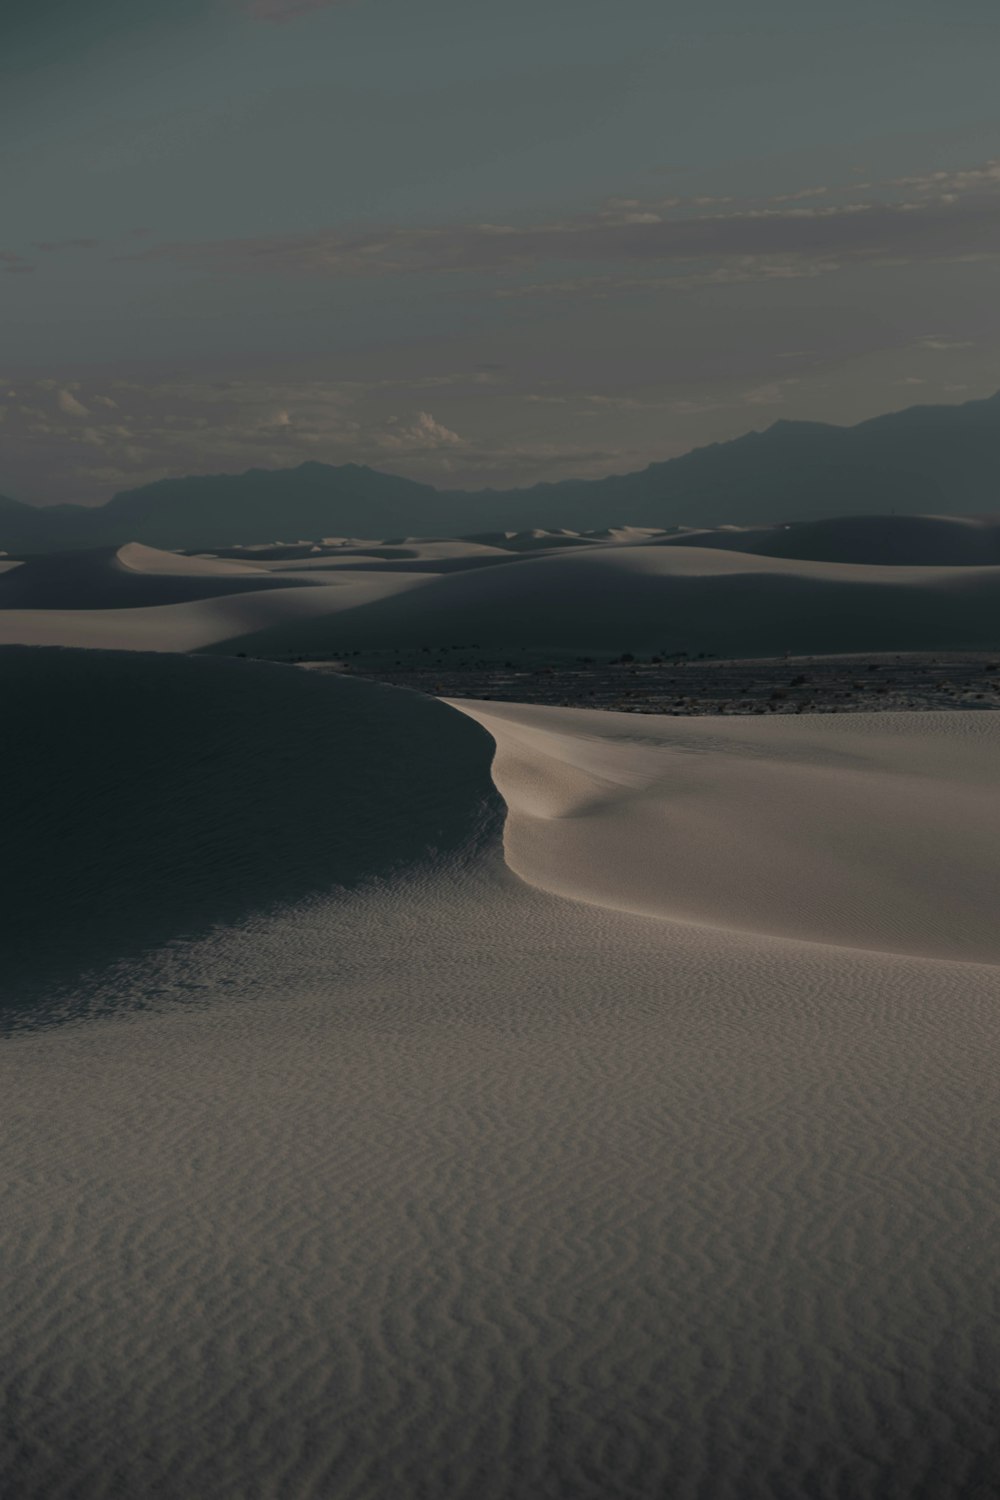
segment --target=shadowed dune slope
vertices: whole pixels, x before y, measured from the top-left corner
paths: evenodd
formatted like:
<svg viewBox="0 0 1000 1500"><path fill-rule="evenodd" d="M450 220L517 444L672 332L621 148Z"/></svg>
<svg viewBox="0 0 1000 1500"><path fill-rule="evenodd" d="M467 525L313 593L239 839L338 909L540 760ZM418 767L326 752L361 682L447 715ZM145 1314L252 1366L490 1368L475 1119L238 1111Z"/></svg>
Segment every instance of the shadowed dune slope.
<svg viewBox="0 0 1000 1500"><path fill-rule="evenodd" d="M27 560L21 566L0 578L0 610L90 610L119 609L173 604L279 587L302 586L299 581L273 580L263 568L213 559L190 558L131 544L123 547L45 555Z"/></svg>
<svg viewBox="0 0 1000 1500"><path fill-rule="evenodd" d="M71 646L102 650L173 652L194 651L300 617L318 615L331 619L341 611L397 591L422 586L428 581L422 574L353 572L336 577L330 573L306 580L311 586L299 587L300 581L284 573L273 578L265 573L248 588L241 582L238 589L228 592L209 586L185 602L154 602L160 584L173 581L141 578L141 593L135 607L68 607L55 603L52 607L0 608L0 645Z"/></svg>
<svg viewBox="0 0 1000 1500"><path fill-rule="evenodd" d="M658 539L658 545L708 547L775 557L856 564L926 566L986 566L1000 564L1000 518L993 516L974 517L918 515L914 516L858 516L758 527L727 527L706 531L691 531Z"/></svg>
<svg viewBox="0 0 1000 1500"><path fill-rule="evenodd" d="M475 644L485 649L520 645L562 651L625 649L705 651L727 656L867 650L990 649L1000 642L1000 568L903 568L792 561L704 548L614 545L519 560L503 567L432 579L417 591L361 604L330 622L321 616L281 624L225 646L262 654L296 651L318 653L337 646L391 646L398 642Z"/></svg>
<svg viewBox="0 0 1000 1500"><path fill-rule="evenodd" d="M480 835L499 805L489 777L490 742L482 731L434 700L369 683L323 678L268 664L137 654L8 648L0 651L0 686L6 711L0 745L0 774L6 792L3 993L15 1003L53 982L173 937L337 886L350 887L428 859L447 861ZM407 773L400 775L399 746L406 743Z"/></svg>
<svg viewBox="0 0 1000 1500"><path fill-rule="evenodd" d="M134 573L163 576L210 577L232 577L238 574L259 574L260 570L253 562L220 558L213 554L191 555L149 547L137 542L130 542L117 548L116 559L119 567Z"/></svg>
<svg viewBox="0 0 1000 1500"><path fill-rule="evenodd" d="M1000 963L996 912L1000 903L1000 713L816 716L765 720L669 719L543 706L455 701L488 729L498 745L492 773L510 809L504 837L508 861L520 876L556 894L626 911L777 936L929 957Z"/></svg>
<svg viewBox="0 0 1000 1500"><path fill-rule="evenodd" d="M516 554L498 546L484 545L472 539L405 539L391 543L370 543L352 547L336 547L297 558L274 558L265 564L269 571L285 575L309 577L314 571L334 575L356 571L443 574L504 564L515 560Z"/></svg>
<svg viewBox="0 0 1000 1500"><path fill-rule="evenodd" d="M995 549L990 520L908 517L662 536L627 529L578 546L520 552L446 541L333 551L323 555L255 563L182 557L131 544L116 551L39 557L0 575L0 643L138 650L245 652L252 655L335 654L342 649L466 645L496 652L519 647L564 654L681 651L729 656L866 651L989 650L1000 648L1000 564L983 562ZM769 555L779 548L818 556Z"/></svg>

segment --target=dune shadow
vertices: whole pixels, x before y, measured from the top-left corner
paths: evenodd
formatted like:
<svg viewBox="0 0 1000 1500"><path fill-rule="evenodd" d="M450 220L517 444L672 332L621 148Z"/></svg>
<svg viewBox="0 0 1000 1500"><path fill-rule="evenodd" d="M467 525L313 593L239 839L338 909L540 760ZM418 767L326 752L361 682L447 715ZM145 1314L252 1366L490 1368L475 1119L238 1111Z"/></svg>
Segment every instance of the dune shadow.
<svg viewBox="0 0 1000 1500"><path fill-rule="evenodd" d="M324 892L356 889L373 880L465 858L500 829L503 808L489 775L493 746L484 730L433 699L368 682L316 676L289 667L205 657L15 647L0 649L0 683L6 708L0 756L6 799L3 909L6 935L0 948L0 1024L24 1023L58 993L60 1013L81 978L162 945Z"/></svg>

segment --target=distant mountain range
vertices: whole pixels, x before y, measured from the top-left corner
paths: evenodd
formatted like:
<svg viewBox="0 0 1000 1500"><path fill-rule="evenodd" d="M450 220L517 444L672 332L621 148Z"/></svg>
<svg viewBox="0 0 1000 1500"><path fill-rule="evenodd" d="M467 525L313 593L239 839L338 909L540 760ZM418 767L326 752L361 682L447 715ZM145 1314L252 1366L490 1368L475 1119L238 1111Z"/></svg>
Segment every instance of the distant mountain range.
<svg viewBox="0 0 1000 1500"><path fill-rule="evenodd" d="M847 427L787 420L724 443L713 444L632 473L595 480L570 480L511 490L447 491L359 465L330 466L309 461L293 469L167 479L117 494L102 507L60 506L37 508L0 496L0 549L13 554L119 544L134 540L158 547L200 549L328 536L377 538L470 534L537 527L583 530L622 525L662 528L819 519L837 515L910 514L973 514L1000 511L1000 394L952 406L920 405Z"/></svg>

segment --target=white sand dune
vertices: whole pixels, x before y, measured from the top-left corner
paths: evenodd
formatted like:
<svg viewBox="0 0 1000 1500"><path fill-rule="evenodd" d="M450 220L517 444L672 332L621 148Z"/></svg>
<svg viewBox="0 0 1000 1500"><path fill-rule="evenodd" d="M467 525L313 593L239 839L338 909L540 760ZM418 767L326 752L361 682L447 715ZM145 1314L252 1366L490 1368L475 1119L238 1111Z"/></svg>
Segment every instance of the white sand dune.
<svg viewBox="0 0 1000 1500"><path fill-rule="evenodd" d="M471 538L407 538L394 541L366 541L348 540L328 545L325 550L314 546L307 550L296 548L296 556L283 555L290 549L282 549L274 557L254 558L256 564L273 572L338 570L353 567L392 566L443 571L507 560L507 549Z"/></svg>
<svg viewBox="0 0 1000 1500"><path fill-rule="evenodd" d="M580 534L585 538L592 541L601 541L621 545L642 545L659 538L663 535L662 531L655 528L645 528L625 525L589 531Z"/></svg>
<svg viewBox="0 0 1000 1500"><path fill-rule="evenodd" d="M12 1500L144 1499L475 1500L963 1500L992 1493L1000 1455L995 1417L998 1203L995 1185L1000 968L988 925L996 890L983 845L995 838L1000 720L995 714L670 726L640 739L633 719L465 704L460 711L369 685L238 663L20 652L45 659L52 717L18 774L38 866L60 861L63 819L103 819L126 883L151 848L178 853L206 885L242 859L245 875L286 872L317 817L315 879L325 846L377 880L132 961L60 998L68 1024L32 1030L32 1008L0 1054L0 1237L14 1275L0 1336L7 1405L0 1464ZM56 715L97 693L86 776L72 780L74 745ZM491 741L468 714L488 719L510 816L502 831L487 778ZM35 915L37 939L58 945L63 891ZM147 682L140 753L128 751L129 702ZM146 764L166 716L176 725L164 755ZM225 752L207 787L199 744ZM74 813L94 775L102 796Z"/></svg>
<svg viewBox="0 0 1000 1500"><path fill-rule="evenodd" d="M583 545L514 549L468 541L430 540L340 547L317 555L284 555L245 561L183 557L136 546L32 559L0 576L0 642L187 651L209 648L260 655L325 654L338 649L465 643L500 652L519 647L564 654L683 651L728 656L865 651L1000 649L1000 564L920 565L766 556L760 536L812 535L816 551L836 544L849 553L864 553L853 522L836 522L816 541L809 527L666 536L625 528ZM988 523L945 517L950 534L989 539ZM936 518L902 518L908 525Z"/></svg>
<svg viewBox="0 0 1000 1500"><path fill-rule="evenodd" d="M263 569L243 563L183 556L129 543L125 547L43 555L26 560L15 570L0 579L0 614L17 609L89 609L132 608L192 601L278 586Z"/></svg>
<svg viewBox="0 0 1000 1500"><path fill-rule="evenodd" d="M61 605L0 608L0 645L66 646L113 650L188 652L265 630L280 623L319 615L328 621L342 611L427 583L426 574L358 571L302 586L302 580L285 578L239 581L239 588L224 594L217 578L196 580L195 598L179 603L145 603L109 608L105 585L99 597L104 603L74 608ZM156 580L140 577L138 598L148 599ZM66 591L60 582L53 598L63 597Z"/></svg>
<svg viewBox="0 0 1000 1500"><path fill-rule="evenodd" d="M862 515L772 526L727 526L706 530L691 529L659 538L662 545L709 547L797 559L860 564L952 566L961 565L995 565L1000 563L1000 516L893 515L871 516Z"/></svg>
<svg viewBox="0 0 1000 1500"><path fill-rule="evenodd" d="M590 545L592 541L589 535L566 529L545 530L539 527L526 530L491 532L470 536L465 540L485 544L514 553L531 552L569 546Z"/></svg>
<svg viewBox="0 0 1000 1500"><path fill-rule="evenodd" d="M242 561L170 552L133 542L123 545L116 550L115 558L118 565L131 571L153 576L216 577L226 578L241 575L251 575L259 578L264 570L260 566Z"/></svg>
<svg viewBox="0 0 1000 1500"><path fill-rule="evenodd" d="M1000 721L995 714L864 714L771 719L663 718L553 707L456 701L455 706L477 719L498 743L494 776L510 810L506 830L507 857L517 874L558 894L634 912L823 942L921 955L1000 962L1000 795Z"/></svg>
<svg viewBox="0 0 1000 1500"><path fill-rule="evenodd" d="M432 539L404 538L397 542L373 542L339 547L306 556L269 559L260 564L271 572L287 576L305 576L317 573L337 574L354 570L415 572L447 574L513 561L513 554L509 548L485 544L469 539Z"/></svg>
<svg viewBox="0 0 1000 1500"><path fill-rule="evenodd" d="M405 639L416 643L469 642L495 649L521 645L558 651L703 651L726 656L866 650L991 649L1000 643L1000 567L902 567L798 561L707 548L612 545L524 557L504 566L438 577L419 592L362 603L328 627L320 614L288 626L280 625L239 645L255 652L323 651L332 639L358 646L381 646Z"/></svg>

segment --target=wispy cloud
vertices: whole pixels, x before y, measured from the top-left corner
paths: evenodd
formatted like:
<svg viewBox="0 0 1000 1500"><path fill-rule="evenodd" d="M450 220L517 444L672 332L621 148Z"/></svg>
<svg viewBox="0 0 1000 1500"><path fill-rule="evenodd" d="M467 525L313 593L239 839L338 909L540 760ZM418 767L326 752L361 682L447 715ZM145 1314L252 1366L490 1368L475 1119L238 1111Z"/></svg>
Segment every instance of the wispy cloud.
<svg viewBox="0 0 1000 1500"><path fill-rule="evenodd" d="M490 297L500 300L519 300L538 297L605 299L625 293L636 294L691 290L716 286L738 285L762 281L796 280L827 275L840 269L841 262L827 257L784 259L748 256L734 258L726 264L707 265L702 269L690 269L688 264L683 264L666 275L614 274L580 277L551 281L503 283L493 288Z"/></svg>
<svg viewBox="0 0 1000 1500"><path fill-rule="evenodd" d="M273 468L293 466L305 460L371 463L434 481L459 482L503 472L511 478L601 471L618 456L615 450L576 442L536 441L466 433L408 399L408 393L431 388L442 391L460 376L431 375L407 381L332 381L295 379L169 380L147 383L123 378L95 383L44 378L16 383L0 391L0 413L9 472L24 462L46 480L45 498L87 499L105 498L110 492L178 473L236 471L255 465Z"/></svg>
<svg viewBox="0 0 1000 1500"><path fill-rule="evenodd" d="M754 406L768 406L782 404L785 400L785 387L798 384L797 377L789 378L768 382L752 388L744 392L741 399L744 404Z"/></svg>
<svg viewBox="0 0 1000 1500"><path fill-rule="evenodd" d="M971 168L944 170L890 179L886 185L904 187L919 194L934 195L955 193L960 194L991 188L1000 188L1000 160L992 159L985 163Z"/></svg>
<svg viewBox="0 0 1000 1500"><path fill-rule="evenodd" d="M439 422L427 411L419 411L413 421L406 423L395 417L389 418L385 431L376 435L375 439L379 446L390 451L413 453L460 447L463 441L457 433Z"/></svg>
<svg viewBox="0 0 1000 1500"><path fill-rule="evenodd" d="M51 253L72 250L91 250L99 247L100 241L93 238L77 237L51 241L33 241L33 248L39 251Z"/></svg>
<svg viewBox="0 0 1000 1500"><path fill-rule="evenodd" d="M921 336L916 342L916 347L931 351L946 351L973 347L973 340L957 339L945 335L935 334Z"/></svg>
<svg viewBox="0 0 1000 1500"><path fill-rule="evenodd" d="M816 197L827 196L831 190L828 186L816 186L802 189L788 193L772 195L767 200L771 203L782 203L793 202Z"/></svg>
<svg viewBox="0 0 1000 1500"><path fill-rule="evenodd" d="M79 401L69 389L59 389L55 395L55 402L59 411L66 415L79 418L89 415L88 408Z"/></svg>
<svg viewBox="0 0 1000 1500"><path fill-rule="evenodd" d="M962 172L905 179L880 187L880 195L837 202L825 201L832 190L816 187L757 203L713 200L707 212L701 200L613 198L591 214L533 224L483 222L416 228L399 226L358 233L335 231L157 245L128 256L139 261L165 260L212 274L341 277L430 273L483 274L508 278L540 267L572 264L629 270L659 266L663 275L694 277L697 282L825 274L844 264L1000 256L1000 162ZM608 287L606 268L588 282L565 276L543 286L545 290L603 293ZM500 295L532 295L534 288L499 287Z"/></svg>

